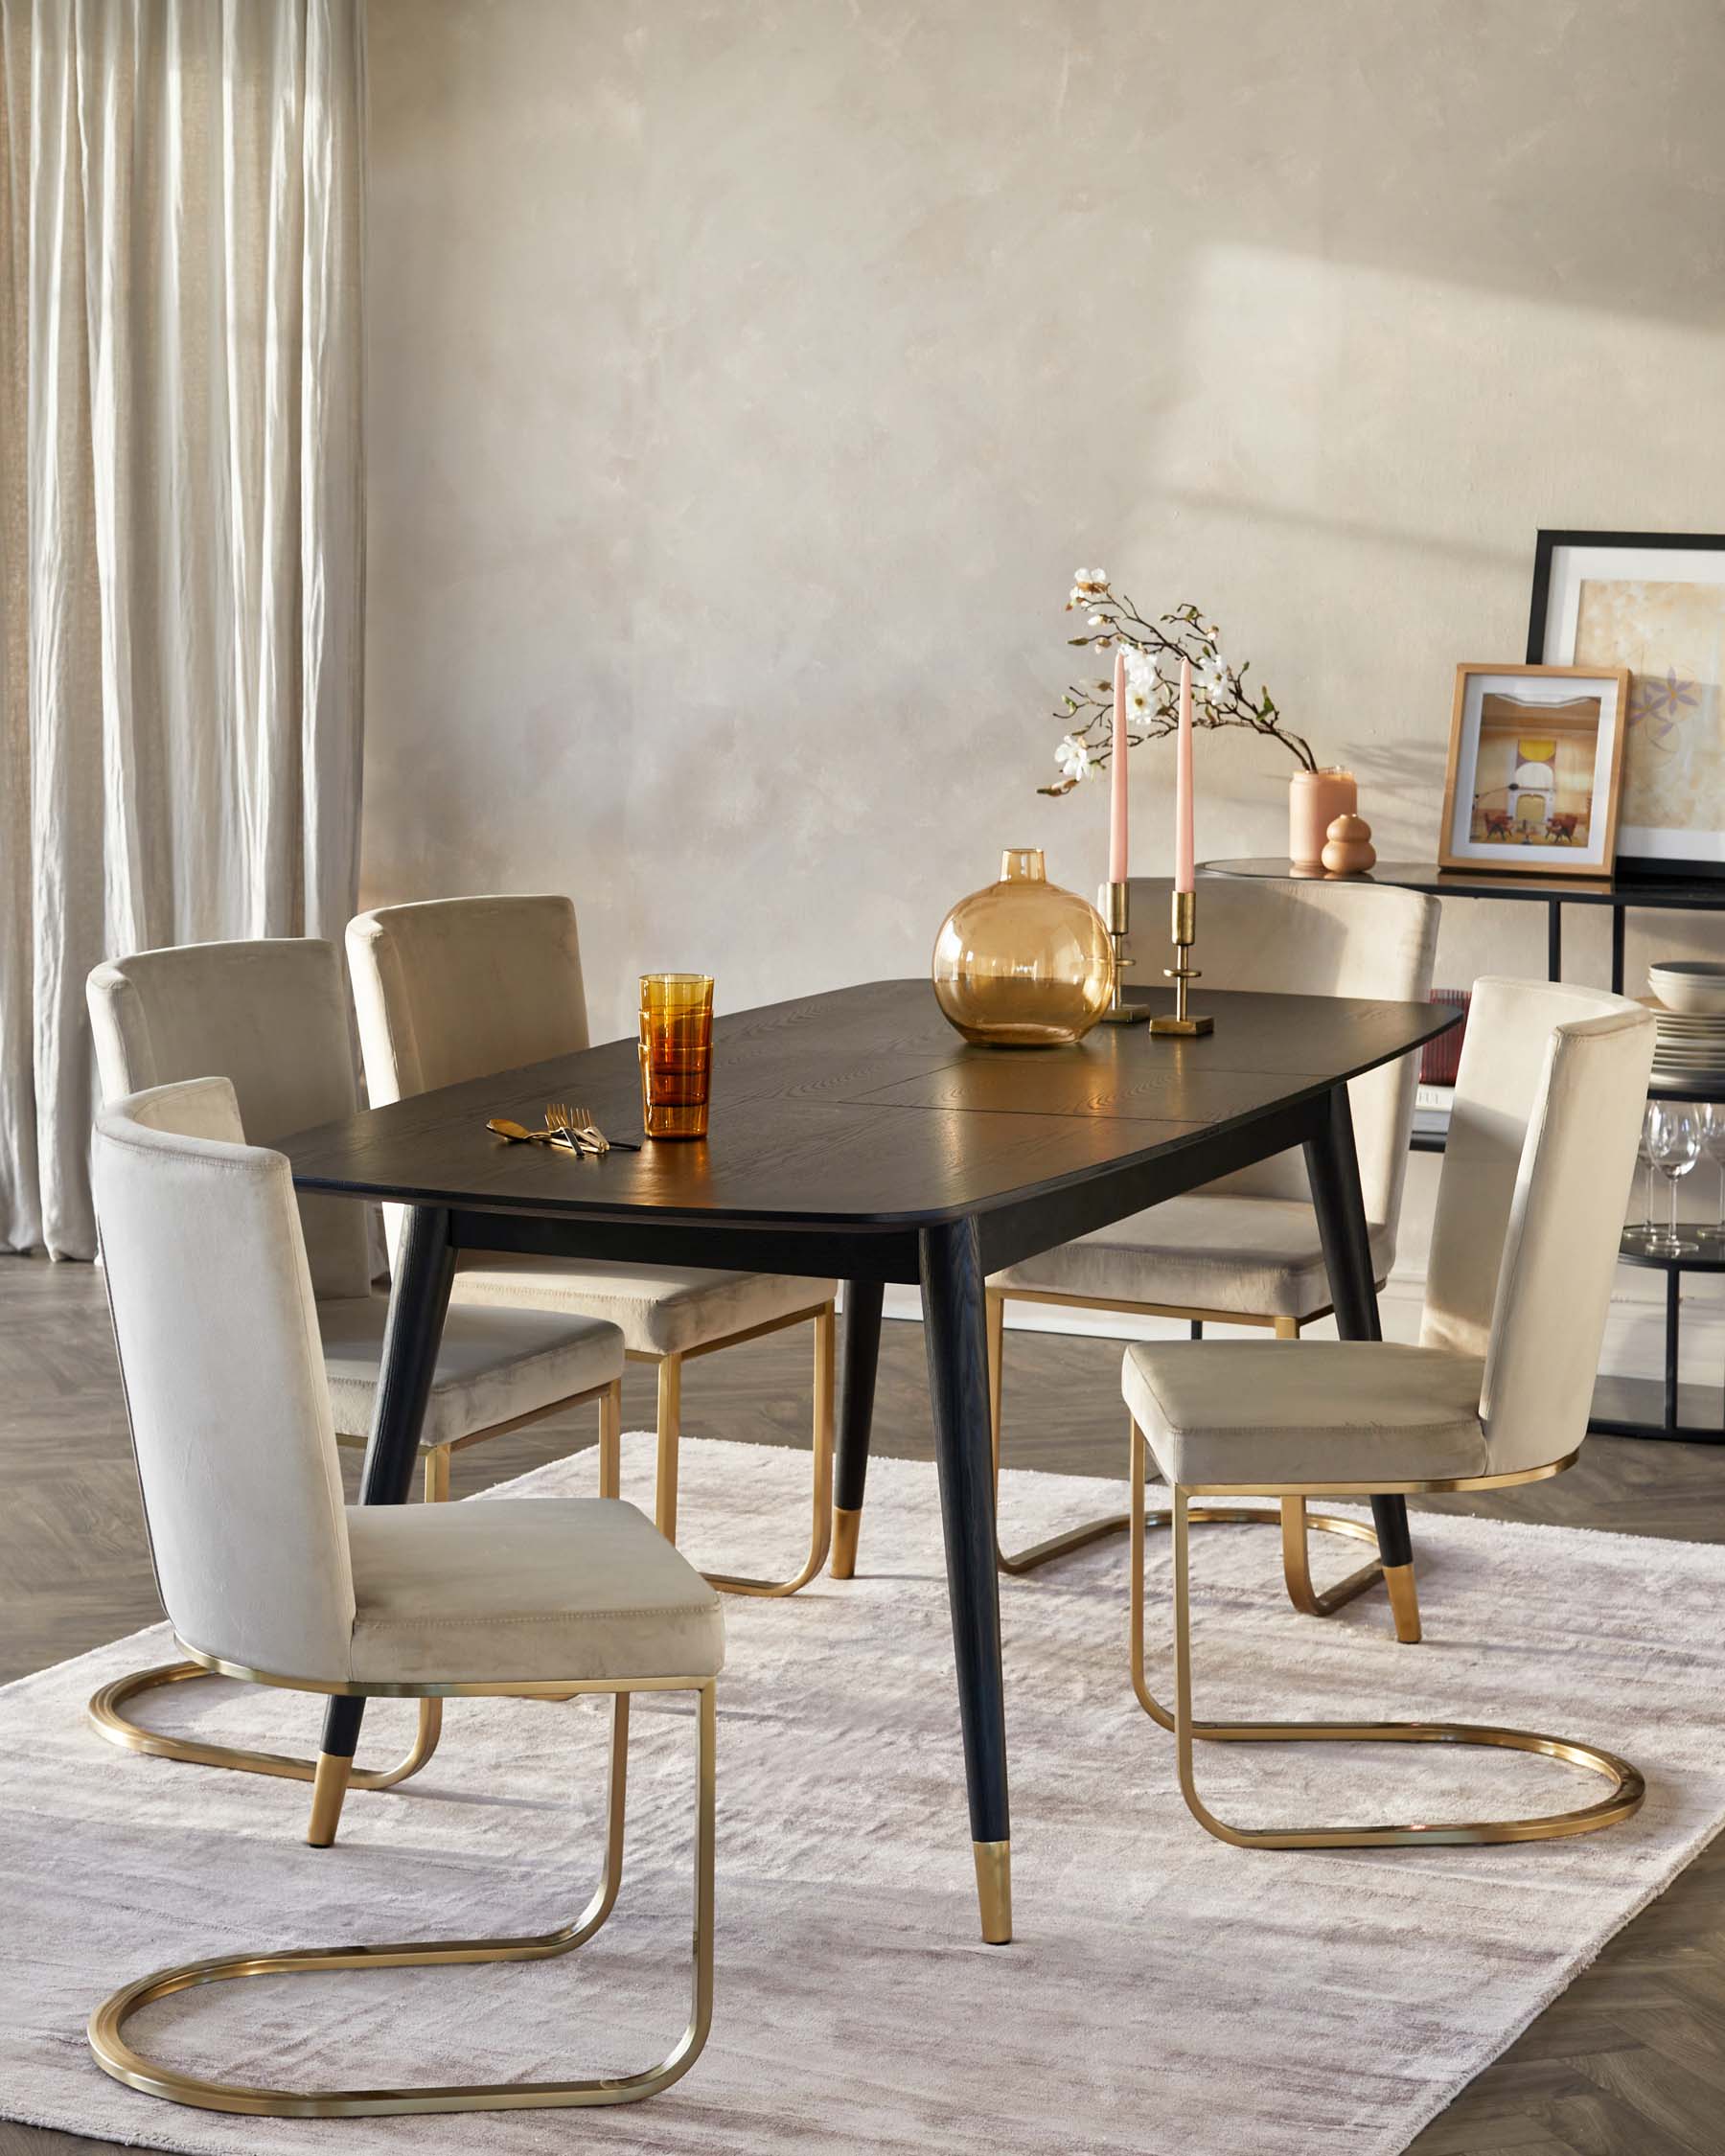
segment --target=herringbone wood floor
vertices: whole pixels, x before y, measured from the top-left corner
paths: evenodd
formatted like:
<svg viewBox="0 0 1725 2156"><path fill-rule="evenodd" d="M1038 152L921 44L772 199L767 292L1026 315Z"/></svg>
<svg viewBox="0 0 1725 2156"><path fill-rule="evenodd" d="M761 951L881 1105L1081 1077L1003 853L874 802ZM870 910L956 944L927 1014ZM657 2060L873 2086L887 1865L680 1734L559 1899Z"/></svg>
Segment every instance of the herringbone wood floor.
<svg viewBox="0 0 1725 2156"><path fill-rule="evenodd" d="M1414 2145L1414 2156L1720 2156L1725 2150L1725 1841L1615 1940L1598 1961ZM15 1676L91 1646L159 1617L145 1549L100 1276L91 1268L0 1258L0 1679ZM1685 1539L1725 1539L1725 1451L1594 1439L1571 1474L1497 1500L1439 1500L1446 1506ZM1021 1465L1116 1475L1124 1464L1116 1351L1105 1342L1019 1334L1008 1342L1009 1458ZM702 1434L806 1443L807 1342L768 1340L695 1365L685 1384L686 1425ZM880 1452L926 1458L931 1441L920 1327L886 1326L875 1435ZM546 1423L457 1457L456 1496L590 1442L589 1415ZM68 2156L101 2145L0 2122L0 2156ZM625 1427L652 1427L652 1372L631 1366Z"/></svg>

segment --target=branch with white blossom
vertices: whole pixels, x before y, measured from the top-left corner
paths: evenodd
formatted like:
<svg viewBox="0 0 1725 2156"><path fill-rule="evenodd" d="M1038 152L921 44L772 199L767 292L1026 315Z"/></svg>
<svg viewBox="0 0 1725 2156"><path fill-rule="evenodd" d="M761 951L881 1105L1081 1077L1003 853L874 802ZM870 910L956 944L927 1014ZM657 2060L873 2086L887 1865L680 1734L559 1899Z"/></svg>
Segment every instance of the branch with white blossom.
<svg viewBox="0 0 1725 2156"><path fill-rule="evenodd" d="M1098 654L1120 652L1126 664L1128 743L1132 747L1176 731L1179 719L1179 674L1182 658L1190 662L1194 678L1193 724L1204 729L1241 726L1280 745L1307 770L1319 768L1309 744L1283 724L1279 709L1267 688L1247 689L1248 663L1234 669L1222 658L1219 627L1188 603L1151 621L1140 615L1126 596L1114 594L1104 571L1078 569L1066 609L1086 608L1090 633L1069 639L1071 646ZM1107 678L1069 684L1056 716L1069 723L1055 753L1063 777L1037 791L1055 797L1066 793L1111 760L1113 749L1113 682Z"/></svg>

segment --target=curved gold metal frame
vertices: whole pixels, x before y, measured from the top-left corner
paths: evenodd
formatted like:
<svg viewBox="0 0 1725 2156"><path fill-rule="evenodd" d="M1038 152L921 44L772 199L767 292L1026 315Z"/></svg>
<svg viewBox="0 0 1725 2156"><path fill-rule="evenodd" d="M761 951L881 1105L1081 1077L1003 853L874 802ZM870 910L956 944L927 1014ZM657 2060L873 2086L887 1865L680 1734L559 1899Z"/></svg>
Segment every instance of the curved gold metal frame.
<svg viewBox="0 0 1725 2156"><path fill-rule="evenodd" d="M708 1583L722 1592L764 1598L782 1598L799 1592L823 1569L832 1544L836 1358L835 1304L828 1300L700 1346L661 1356L632 1350L630 1359L658 1364L656 1525L668 1540L677 1543L678 1473L680 1434L681 1367L684 1363L813 1320L814 1326L813 1493L811 1545L805 1562L795 1574L779 1581L718 1572L703 1573Z"/></svg>
<svg viewBox="0 0 1725 2156"><path fill-rule="evenodd" d="M1135 1422L1132 1429L1130 1636L1133 1690L1146 1712L1176 1738L1179 1782L1188 1809L1208 1833L1235 1846L1283 1848L1481 1845L1558 1838L1595 1831L1630 1818L1644 1800L1646 1786L1639 1770L1622 1758L1583 1742L1511 1729L1471 1724L1370 1722L1208 1723L1193 1719L1189 1594L1189 1523L1202 1515L1189 1497L1228 1494L1229 1485L1175 1486L1173 1510L1176 1705L1172 1714L1149 1690L1145 1674L1144 1573L1148 1442ZM1511 1749L1551 1757L1595 1772L1613 1784L1611 1794L1578 1809L1510 1821L1271 1828L1237 1828L1209 1810L1197 1792L1193 1742L1328 1742L1440 1743ZM1393 1494L1509 1487L1555 1476L1574 1460L1575 1454L1536 1469L1495 1476L1403 1483L1385 1490L1347 1484L1316 1490L1294 1485L1276 1486L1275 1494L1287 1497Z"/></svg>
<svg viewBox="0 0 1725 2156"><path fill-rule="evenodd" d="M316 1779L317 1761L256 1750L203 1743L156 1732L129 1719L121 1709L149 1690L215 1674L196 1661L182 1661L133 1673L100 1688L89 1700L85 1713L92 1727L108 1741L133 1752L188 1763L310 1782ZM347 1787L375 1791L390 1788L415 1775L433 1755L441 1732L442 1701L430 1699L421 1701L419 1724L413 1746L392 1768L374 1770L354 1768Z"/></svg>
<svg viewBox="0 0 1725 2156"><path fill-rule="evenodd" d="M526 1687L532 1696L562 1699L588 1691L610 1691L614 1701L608 1791L606 1850L600 1882L586 1908L572 1923L540 1935L293 1950L223 1956L172 1967L122 1986L94 2009L86 2032L97 2062L114 2078L145 2093L196 2108L260 2116L312 2118L608 2105L642 2100L671 2085L692 2067L707 2040L712 2012L716 1783L716 1692L714 1681L683 1678L628 1686ZM412 1967L548 1959L573 1951L593 1936L613 1911L621 1880L625 1819L630 1693L636 1689L691 1689L698 1693L698 1785L690 2018L677 2044L657 2065L622 2076L567 2080L296 2092L211 2079L154 2062L129 2043L124 2031L129 2019L148 2005L196 1985L249 1977L341 1969ZM466 1696L499 1691L515 1696L524 1688L471 1685L439 1688ZM259 1681L300 1689L286 1679L259 1677ZM319 1691L372 1689L318 1686ZM212 1662L229 1675L249 1673Z"/></svg>
<svg viewBox="0 0 1725 2156"><path fill-rule="evenodd" d="M1130 1527L1130 1512L1099 1517L1012 1554L1005 1551L998 1541L999 1491L1002 1440L1005 1304L1013 1300L1243 1325L1273 1330L1277 1339L1298 1340L1301 1319L1118 1300L1100 1301L1046 1291L1006 1291L987 1289L985 1313L997 1521L996 1564L1001 1574L1022 1578L1044 1566ZM1417 1643L1420 1637L1416 1594L1410 1567L1406 1580L1390 1580L1379 1558L1322 1592L1314 1587L1310 1571L1308 1530L1366 1542L1377 1552L1376 1533L1364 1523L1339 1516L1308 1513L1303 1497L1288 1497L1277 1507L1200 1508L1189 1515L1195 1524L1279 1525L1286 1590L1292 1606L1303 1616L1328 1617L1383 1580L1392 1590L1392 1609L1397 1636L1404 1643ZM1173 1511L1162 1508L1147 1516L1149 1525L1172 1526ZM1313 1319L1329 1314L1327 1308L1311 1314Z"/></svg>
<svg viewBox="0 0 1725 2156"><path fill-rule="evenodd" d="M254 1749L199 1742L152 1730L122 1711L149 1691L210 1675L207 1665L196 1660L167 1663L124 1677L100 1688L87 1703L86 1717L99 1735L123 1749L191 1764L315 1783L319 1776L318 1761ZM601 1498L619 1495L622 1408L620 1378L529 1414L491 1426L424 1452L424 1496L426 1503L448 1501L451 1454L596 1400L599 1407L599 1474ZM402 1758L389 1768L353 1770L343 1787L371 1791L388 1790L416 1775L434 1755L441 1735L442 1707L438 1698L422 1698L414 1741ZM362 1437L344 1434L336 1441L351 1448L364 1444Z"/></svg>

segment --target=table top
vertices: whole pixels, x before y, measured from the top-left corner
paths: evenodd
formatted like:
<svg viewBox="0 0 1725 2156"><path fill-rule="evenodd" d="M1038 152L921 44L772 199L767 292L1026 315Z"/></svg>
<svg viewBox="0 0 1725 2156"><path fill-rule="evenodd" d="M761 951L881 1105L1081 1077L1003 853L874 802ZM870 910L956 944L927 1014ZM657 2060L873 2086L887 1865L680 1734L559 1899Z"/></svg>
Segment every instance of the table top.
<svg viewBox="0 0 1725 2156"><path fill-rule="evenodd" d="M1287 857L1256 857L1206 861L1200 865L1208 874L1305 881L1372 883L1441 895L1518 901L1560 902L1657 909L1725 910L1725 875L1717 879L1570 878L1542 874L1498 874L1477 869L1445 869L1429 862L1379 861L1370 872L1344 878L1295 869Z"/></svg>
<svg viewBox="0 0 1725 2156"><path fill-rule="evenodd" d="M595 1159L495 1138L484 1127L495 1115L538 1126L549 1099L585 1105L612 1138L640 1136L637 1046L631 1039L423 1094L282 1141L301 1188L483 1210L714 1224L931 1226L1066 1187L1249 1124L1419 1047L1459 1021L1453 1006L1206 990L1196 1006L1215 1017L1215 1032L1191 1040L1151 1035L1148 1026L1098 1026L1074 1047L1000 1050L967 1044L942 1019L927 979L874 982L717 1019L709 1138L699 1142L659 1141ZM1141 988L1132 999L1168 1010L1171 992Z"/></svg>

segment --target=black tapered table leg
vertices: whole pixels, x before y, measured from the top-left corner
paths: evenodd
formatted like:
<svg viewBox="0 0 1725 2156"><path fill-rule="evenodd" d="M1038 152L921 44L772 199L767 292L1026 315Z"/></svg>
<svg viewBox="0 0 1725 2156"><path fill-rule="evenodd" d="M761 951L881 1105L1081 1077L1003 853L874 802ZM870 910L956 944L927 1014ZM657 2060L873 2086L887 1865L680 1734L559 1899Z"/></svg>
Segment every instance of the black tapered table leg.
<svg viewBox="0 0 1725 2156"><path fill-rule="evenodd" d="M1319 1132L1305 1146L1306 1167L1341 1339L1376 1341L1382 1338L1369 1241L1347 1089L1346 1084L1332 1089ZM1399 1640L1418 1640L1417 1602L1412 1571L1413 1555L1405 1499L1392 1496L1371 1498L1374 1524Z"/></svg>
<svg viewBox="0 0 1725 2156"><path fill-rule="evenodd" d="M360 1502L366 1504L405 1502L412 1486L420 1438L452 1283L455 1252L450 1237L451 1215L445 1207L408 1208L396 1264L370 1434L361 1477ZM356 1748L365 1708L361 1698L335 1697L326 1710L322 1749L327 1755L352 1760Z"/></svg>
<svg viewBox="0 0 1725 2156"><path fill-rule="evenodd" d="M1006 1943L1012 1936L1008 1798L982 1267L977 1222L968 1218L922 1231L920 1252L926 1339L959 1702L982 1938L988 1943Z"/></svg>
<svg viewBox="0 0 1725 2156"><path fill-rule="evenodd" d="M1370 1249L1347 1088L1344 1085L1331 1089L1318 1131L1305 1144L1306 1166L1340 1336L1347 1340L1381 1340L1381 1333Z"/></svg>
<svg viewBox="0 0 1725 2156"><path fill-rule="evenodd" d="M1611 908L1612 926L1611 961L1611 986L1614 993L1622 994L1625 964L1626 907L1615 906Z"/></svg>
<svg viewBox="0 0 1725 2156"><path fill-rule="evenodd" d="M834 1479L833 1576L843 1580L854 1576L869 1452L881 1335L884 1286L882 1282L850 1280L845 1284L842 1355Z"/></svg>
<svg viewBox="0 0 1725 2156"><path fill-rule="evenodd" d="M1548 902L1548 980L1554 983L1562 980L1562 925L1561 903L1554 899Z"/></svg>

